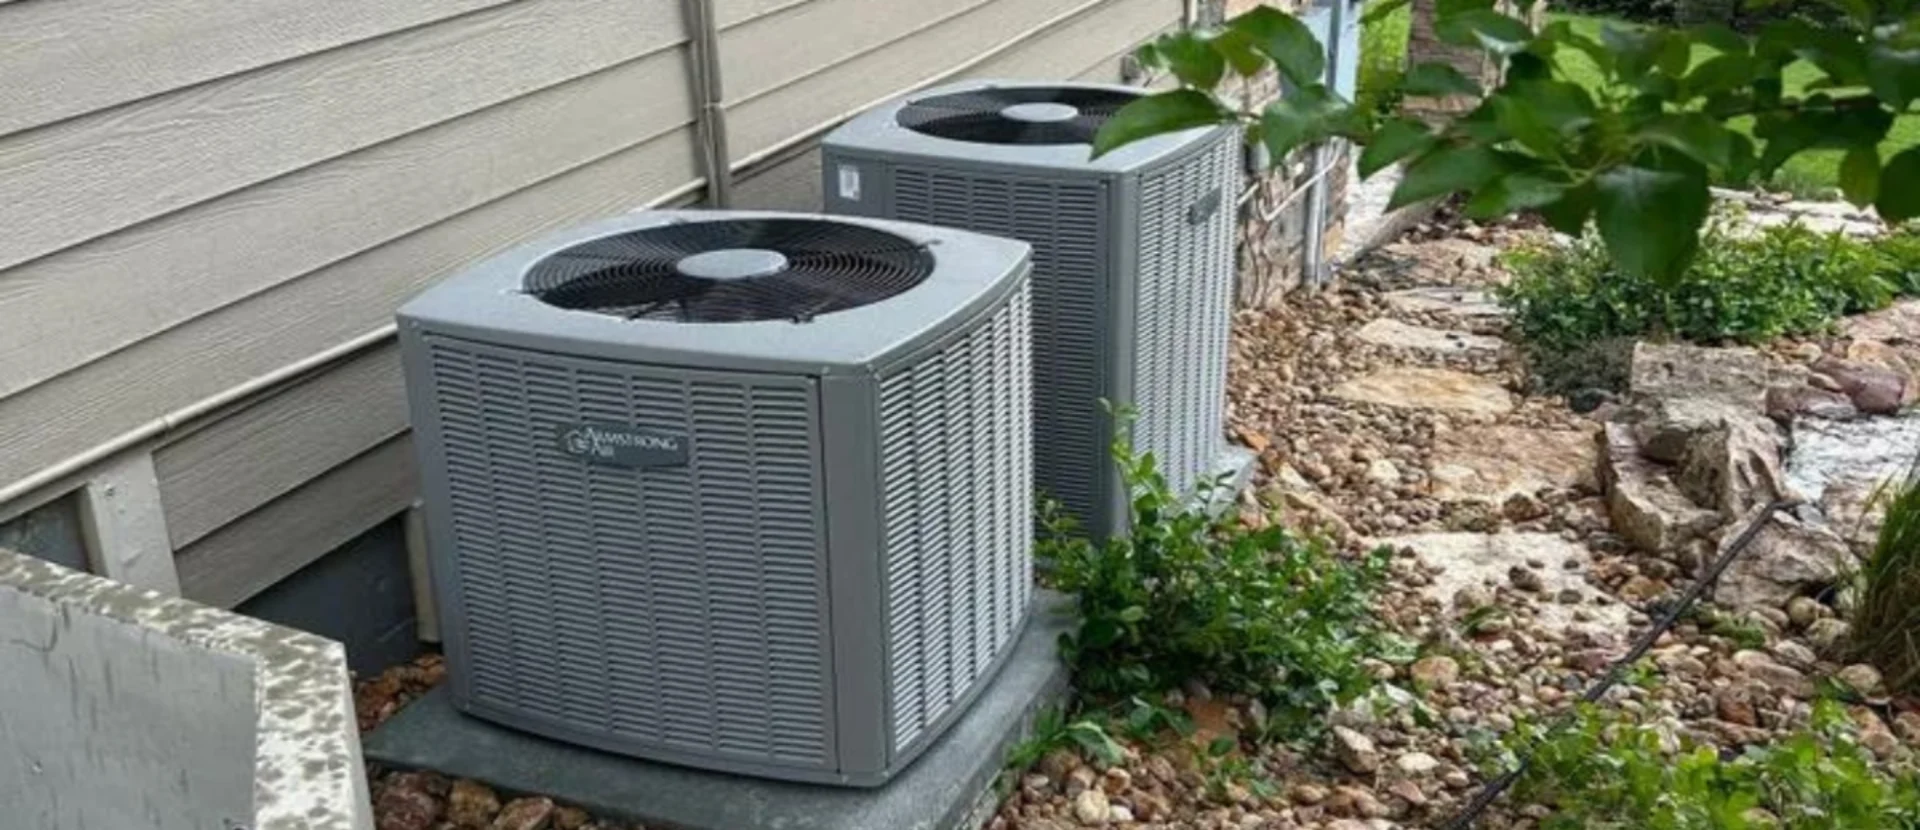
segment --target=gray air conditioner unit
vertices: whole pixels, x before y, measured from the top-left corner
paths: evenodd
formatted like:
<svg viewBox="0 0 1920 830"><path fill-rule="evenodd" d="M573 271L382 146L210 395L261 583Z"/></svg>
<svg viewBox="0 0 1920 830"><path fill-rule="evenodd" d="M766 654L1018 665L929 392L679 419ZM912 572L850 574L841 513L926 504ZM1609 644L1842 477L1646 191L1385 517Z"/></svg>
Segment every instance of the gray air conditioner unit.
<svg viewBox="0 0 1920 830"><path fill-rule="evenodd" d="M830 134L822 143L825 202L829 212L927 222L1029 241L1034 246L1033 302L1036 484L1097 536L1124 529L1127 499L1108 454L1113 423L1099 403L1102 399L1135 409L1135 449L1152 452L1177 492L1221 475L1244 476L1252 457L1224 442L1223 415L1235 257L1235 217L1243 154L1234 128L1197 129L1146 140L1092 161L1090 143L1099 126L1142 91L1107 85L976 81L932 89L865 113Z"/></svg>
<svg viewBox="0 0 1920 830"><path fill-rule="evenodd" d="M834 784L877 785L906 765L957 717L1003 662L1026 618L1031 582L1029 247L1019 242L905 223L758 213L642 212L578 228L502 254L432 288L398 312L427 511L432 567L457 707L513 727L632 756L734 772Z"/></svg>

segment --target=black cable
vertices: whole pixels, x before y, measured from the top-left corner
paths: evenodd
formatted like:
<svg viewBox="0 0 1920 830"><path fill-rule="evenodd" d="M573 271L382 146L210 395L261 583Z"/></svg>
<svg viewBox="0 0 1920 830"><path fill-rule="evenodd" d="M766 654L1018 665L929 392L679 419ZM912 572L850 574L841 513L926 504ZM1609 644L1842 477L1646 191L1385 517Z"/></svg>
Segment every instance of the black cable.
<svg viewBox="0 0 1920 830"><path fill-rule="evenodd" d="M1583 703L1596 703L1623 678L1628 668L1644 657L1658 639L1691 610L1709 586L1714 584L1725 570L1749 545L1776 512L1796 503L1790 500L1775 499L1766 506L1757 519L1751 522L1730 545L1648 631L1643 634L1628 653L1615 661L1605 676L1580 697ZM1513 767L1483 787L1455 817L1442 826L1447 830L1465 830L1524 774L1541 737L1565 728L1577 714L1577 707L1569 707L1522 752Z"/></svg>

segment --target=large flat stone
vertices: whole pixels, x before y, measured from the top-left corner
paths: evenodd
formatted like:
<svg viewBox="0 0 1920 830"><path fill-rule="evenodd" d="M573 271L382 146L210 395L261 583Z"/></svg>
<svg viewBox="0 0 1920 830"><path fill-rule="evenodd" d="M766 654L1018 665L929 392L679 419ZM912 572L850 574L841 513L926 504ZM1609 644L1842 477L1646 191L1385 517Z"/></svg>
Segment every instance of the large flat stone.
<svg viewBox="0 0 1920 830"><path fill-rule="evenodd" d="M1499 352L1506 344L1499 338L1463 332L1444 330L1408 324L1389 318L1379 318L1370 322L1354 333L1362 341L1381 346L1444 354L1485 353Z"/></svg>
<svg viewBox="0 0 1920 830"><path fill-rule="evenodd" d="M544 794L610 817L685 830L940 830L977 827L996 802L990 791L1010 746L1028 734L1037 711L1061 702L1067 690L1067 671L1057 658L1056 641L1069 622L1068 604L1060 596L1042 593L1033 617L1006 664L966 714L919 758L884 787L873 789L842 788L758 779L648 762L557 742L463 715L453 708L444 687L415 702L366 737L366 757L398 767L433 769L451 775L477 779L509 792Z"/></svg>
<svg viewBox="0 0 1920 830"><path fill-rule="evenodd" d="M1640 342L1634 345L1629 371L1630 390L1641 399L1688 399L1710 401L1757 413L1764 412L1766 394L1772 380L1769 362L1760 352L1749 348L1713 348L1679 344Z"/></svg>
<svg viewBox="0 0 1920 830"><path fill-rule="evenodd" d="M1466 320L1493 320L1505 317L1507 313L1487 291L1477 289L1442 286L1428 286L1390 292L1382 296L1390 306L1400 311L1412 313L1428 312L1446 314Z"/></svg>
<svg viewBox="0 0 1920 830"><path fill-rule="evenodd" d="M1454 370L1419 367L1393 367L1344 382L1331 390L1334 396L1348 401L1404 408L1416 408L1484 414L1500 414L1513 410L1512 396L1505 388L1490 379Z"/></svg>
<svg viewBox="0 0 1920 830"><path fill-rule="evenodd" d="M1462 428L1437 438L1430 465L1429 476L1434 497L1447 501L1474 500L1500 502L1517 493L1531 494L1546 488L1590 490L1596 486L1597 449L1592 431L1540 429L1508 426Z"/></svg>

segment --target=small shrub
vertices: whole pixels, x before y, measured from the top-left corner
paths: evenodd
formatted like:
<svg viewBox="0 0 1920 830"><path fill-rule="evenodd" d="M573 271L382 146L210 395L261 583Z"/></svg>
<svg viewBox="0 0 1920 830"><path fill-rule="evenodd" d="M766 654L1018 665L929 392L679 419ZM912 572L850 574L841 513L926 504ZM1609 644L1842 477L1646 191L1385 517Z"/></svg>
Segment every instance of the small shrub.
<svg viewBox="0 0 1920 830"><path fill-rule="evenodd" d="M1538 244L1509 251L1503 261L1514 277L1499 293L1501 302L1509 308L1537 373L1550 387L1597 386L1595 379L1619 379L1618 344L1637 338L1671 338L1704 343L1757 343L1784 335L1813 333L1827 328L1838 316L1885 307L1897 292L1920 284L1920 240L1908 232L1869 242L1834 234L1819 234L1797 224L1768 228L1750 236L1734 236L1723 220L1708 226L1698 257L1680 277L1666 281L1633 276L1614 270L1599 240L1587 236L1568 245Z"/></svg>
<svg viewBox="0 0 1920 830"><path fill-rule="evenodd" d="M1887 512L1873 548L1856 577L1860 598L1851 627L1855 658L1878 666L1889 688L1901 693L1920 693L1920 462L1915 463L1903 480L1881 490Z"/></svg>
<svg viewBox="0 0 1920 830"><path fill-rule="evenodd" d="M1571 725L1543 736L1537 727L1524 724L1501 743L1503 767L1532 745L1532 763L1516 784L1515 795L1554 810L1540 825L1545 830L1659 828L1694 830L1873 828L1908 830L1920 827L1920 780L1911 768L1876 768L1872 754L1860 746L1843 709L1827 700L1816 704L1813 727L1730 758L1710 747L1694 745L1606 710L1584 705Z"/></svg>
<svg viewBox="0 0 1920 830"><path fill-rule="evenodd" d="M1371 594L1384 578L1388 557L1384 549L1358 562L1341 559L1320 540L1299 538L1276 526L1256 530L1206 512L1196 500L1171 492L1151 455L1133 455L1124 434L1112 449L1131 497L1131 531L1095 546L1048 510L1049 537L1036 554L1057 588L1074 596L1079 614L1078 627L1062 637L1061 647L1080 693L1099 703L1147 697L1194 679L1217 691L1259 696L1269 707L1269 731L1283 737L1307 736L1323 711L1367 692L1372 680L1360 660L1386 652L1391 638L1376 626L1369 608Z"/></svg>
<svg viewBox="0 0 1920 830"><path fill-rule="evenodd" d="M1411 12L1411 5L1403 4L1376 16L1372 14L1381 4L1380 0L1373 0L1366 5L1368 17L1364 21L1361 35L1360 56L1355 104L1361 112L1383 111L1397 108L1398 92L1408 53Z"/></svg>

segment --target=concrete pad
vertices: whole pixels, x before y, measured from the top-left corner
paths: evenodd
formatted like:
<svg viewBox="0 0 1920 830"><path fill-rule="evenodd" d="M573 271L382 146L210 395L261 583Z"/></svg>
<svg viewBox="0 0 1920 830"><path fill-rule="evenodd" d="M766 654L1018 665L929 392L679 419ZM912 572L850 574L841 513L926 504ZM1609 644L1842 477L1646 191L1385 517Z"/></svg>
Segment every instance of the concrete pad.
<svg viewBox="0 0 1920 830"><path fill-rule="evenodd" d="M1413 367L1391 367L1341 383L1332 390L1332 395L1343 400L1402 408L1416 408L1493 415L1511 411L1514 406L1512 395L1500 384L1488 378L1449 369Z"/></svg>
<svg viewBox="0 0 1920 830"><path fill-rule="evenodd" d="M92 828L311 830L369 830L373 827L343 648L333 641L83 573L16 553L0 550L0 746L0 826L57 830Z"/></svg>
<svg viewBox="0 0 1920 830"><path fill-rule="evenodd" d="M610 817L685 830L943 830L978 827L998 802L991 789L1009 747L1028 734L1036 713L1065 699L1068 675L1057 655L1057 638L1070 622L1070 604L1060 595L1039 592L1033 617L1004 667L966 714L913 764L885 786L877 789L840 788L752 778L653 763L556 742L463 715L453 708L443 687L416 701L366 737L364 747L369 759L399 767L432 769L449 775L477 779L508 792L543 794Z"/></svg>

